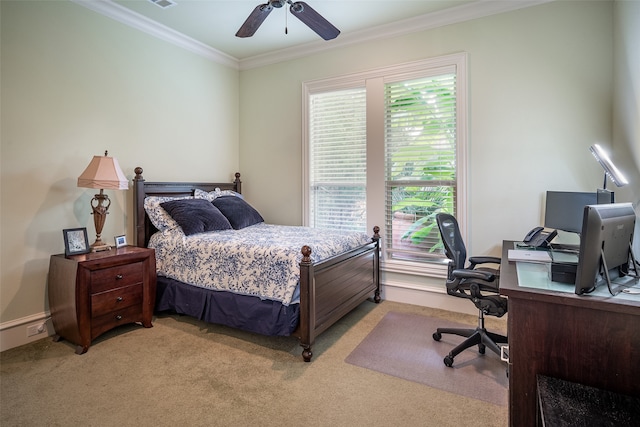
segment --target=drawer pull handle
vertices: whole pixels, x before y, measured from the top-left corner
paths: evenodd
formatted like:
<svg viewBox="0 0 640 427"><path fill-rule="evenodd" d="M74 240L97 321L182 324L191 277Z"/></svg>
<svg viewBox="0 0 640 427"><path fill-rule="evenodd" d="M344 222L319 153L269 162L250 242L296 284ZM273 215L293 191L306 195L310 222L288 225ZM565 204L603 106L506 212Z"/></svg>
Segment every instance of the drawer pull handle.
<svg viewBox="0 0 640 427"><path fill-rule="evenodd" d="M120 296L116 298L117 303L118 302L122 302L123 301L123 297Z"/></svg>
<svg viewBox="0 0 640 427"><path fill-rule="evenodd" d="M123 277L123 275L119 274L117 275L116 276L116 280L121 280Z"/></svg>
<svg viewBox="0 0 640 427"><path fill-rule="evenodd" d="M119 321L120 320L122 320L122 315L117 315L116 314L115 319Z"/></svg>

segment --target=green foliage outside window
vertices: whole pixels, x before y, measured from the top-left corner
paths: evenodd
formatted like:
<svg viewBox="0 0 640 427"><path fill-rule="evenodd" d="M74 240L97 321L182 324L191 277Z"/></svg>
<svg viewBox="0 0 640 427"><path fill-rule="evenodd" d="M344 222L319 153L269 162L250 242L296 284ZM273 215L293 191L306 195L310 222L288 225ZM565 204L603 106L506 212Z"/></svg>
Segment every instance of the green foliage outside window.
<svg viewBox="0 0 640 427"><path fill-rule="evenodd" d="M402 242L409 242L418 249L426 249L431 252L442 252L442 245L439 238L435 217L438 212L448 212L455 215L456 185L456 139L455 88L450 75L410 82L397 83L387 85L388 96L387 133L387 181L391 189L391 215L397 212L415 215L415 220L401 236ZM398 94L397 98L392 97L394 93Z"/></svg>

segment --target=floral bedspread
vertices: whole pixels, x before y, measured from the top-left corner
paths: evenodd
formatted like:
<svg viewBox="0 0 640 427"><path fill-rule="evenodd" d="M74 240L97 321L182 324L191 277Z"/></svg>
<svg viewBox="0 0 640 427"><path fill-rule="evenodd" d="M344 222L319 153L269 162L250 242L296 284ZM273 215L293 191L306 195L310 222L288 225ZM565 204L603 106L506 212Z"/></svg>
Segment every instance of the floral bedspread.
<svg viewBox="0 0 640 427"><path fill-rule="evenodd" d="M301 249L303 245L312 247L312 262L317 262L370 242L370 237L363 233L350 233L296 226L285 226L261 223L239 230L217 231L185 236L180 228L154 233L148 245L156 250L156 267L158 274L196 286L247 295L257 296L263 299L278 301L285 305L298 302L297 286L299 281L299 264L302 258Z"/></svg>

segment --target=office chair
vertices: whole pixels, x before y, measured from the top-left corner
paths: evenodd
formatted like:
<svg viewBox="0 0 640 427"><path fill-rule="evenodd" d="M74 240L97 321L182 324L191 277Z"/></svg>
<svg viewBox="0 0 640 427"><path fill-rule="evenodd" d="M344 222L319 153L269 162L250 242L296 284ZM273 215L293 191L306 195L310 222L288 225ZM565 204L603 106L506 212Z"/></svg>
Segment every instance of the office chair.
<svg viewBox="0 0 640 427"><path fill-rule="evenodd" d="M446 255L449 259L446 287L449 295L471 300L479 310L478 325L475 329L438 328L433 335L434 341L440 341L442 334L453 334L467 338L450 352L444 359L444 364L449 367L453 366L454 357L466 349L478 345L479 354L484 354L486 346L500 356L500 349L496 343L507 343L507 337L486 330L484 324L484 314L501 317L507 312L507 299L500 296L498 291L500 258L489 256L469 257L469 265L465 267L467 253L465 245L462 239L457 220L451 214L438 213L436 219L445 250ZM497 269L477 266L490 263L499 265Z"/></svg>

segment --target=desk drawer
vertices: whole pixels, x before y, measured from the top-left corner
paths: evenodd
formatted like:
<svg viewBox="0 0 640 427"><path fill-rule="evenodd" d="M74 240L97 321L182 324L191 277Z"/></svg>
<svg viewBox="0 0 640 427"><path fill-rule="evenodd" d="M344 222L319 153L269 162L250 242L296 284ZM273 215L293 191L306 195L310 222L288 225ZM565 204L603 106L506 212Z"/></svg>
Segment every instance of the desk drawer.
<svg viewBox="0 0 640 427"><path fill-rule="evenodd" d="M140 307L142 306L143 288L142 284L138 283L130 286L123 287L92 295L91 298L91 311L92 317L100 316L109 313L117 311L134 305Z"/></svg>
<svg viewBox="0 0 640 427"><path fill-rule="evenodd" d="M137 262L132 264L116 266L95 271L91 273L91 294L102 292L108 290L138 283L143 281L143 262Z"/></svg>

